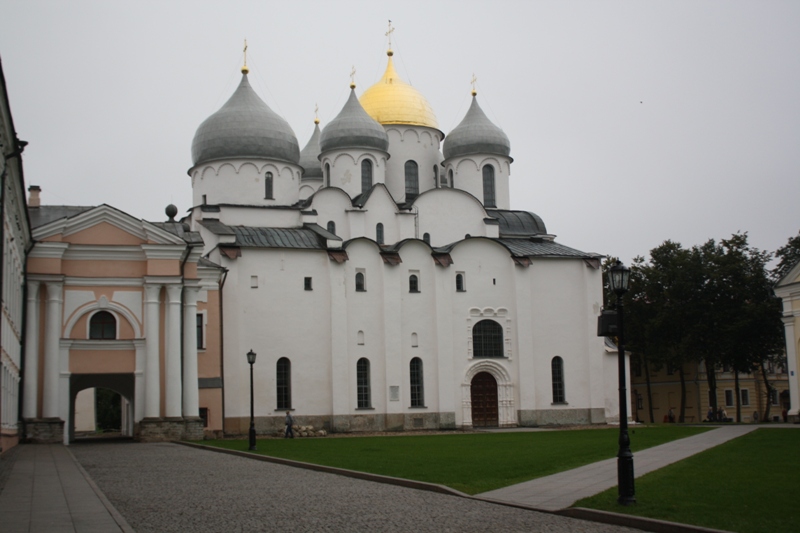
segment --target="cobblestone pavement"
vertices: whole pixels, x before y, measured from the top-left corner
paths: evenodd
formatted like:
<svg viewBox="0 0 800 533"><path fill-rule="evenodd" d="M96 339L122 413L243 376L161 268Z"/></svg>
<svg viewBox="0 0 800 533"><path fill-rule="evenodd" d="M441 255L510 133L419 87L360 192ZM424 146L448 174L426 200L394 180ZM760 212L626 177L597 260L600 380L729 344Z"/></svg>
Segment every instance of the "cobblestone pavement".
<svg viewBox="0 0 800 533"><path fill-rule="evenodd" d="M606 525L484 502L285 466L168 443L95 443L72 445L71 451L105 495L138 533L190 531L197 532L309 531L320 532L493 532L497 531L578 532L632 532L637 530Z"/></svg>

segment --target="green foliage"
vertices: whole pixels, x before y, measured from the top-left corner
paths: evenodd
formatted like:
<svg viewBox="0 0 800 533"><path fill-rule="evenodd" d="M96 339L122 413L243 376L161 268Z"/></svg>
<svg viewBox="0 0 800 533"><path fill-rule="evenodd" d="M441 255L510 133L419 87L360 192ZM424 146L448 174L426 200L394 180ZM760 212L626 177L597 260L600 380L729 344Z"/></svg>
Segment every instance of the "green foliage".
<svg viewBox="0 0 800 533"><path fill-rule="evenodd" d="M797 236L788 239L787 244L780 248L775 253L775 258L779 260L778 265L772 270L771 275L773 281L776 282L788 274L792 267L800 261L800 231Z"/></svg>
<svg viewBox="0 0 800 533"><path fill-rule="evenodd" d="M783 329L780 316L780 303L773 293L771 279L766 267L772 256L749 245L747 233L738 233L718 243L711 239L702 245L686 249L678 243L667 241L650 251L650 260L636 258L631 268L631 288L625 296L627 349L647 362L650 369L657 370L667 365L679 370L682 387L681 414L684 410L685 384L682 368L685 363L705 361L709 370L709 387L715 389L714 367L722 364L729 365L739 373L752 372L765 359L781 353L783 346Z"/></svg>
<svg viewBox="0 0 800 533"><path fill-rule="evenodd" d="M96 391L95 401L96 411L96 425L98 430L108 431L109 430L119 430L121 427L121 396L117 393L108 389L98 388Z"/></svg>
<svg viewBox="0 0 800 533"><path fill-rule="evenodd" d="M578 502L574 507L584 507L653 518L742 533L767 533L796 531L800 520L800 508L797 504L797 480L800 475L800 456L795 452L800 446L800 431L788 429L762 429L636 479L636 505L627 507L617 504L617 487Z"/></svg>
<svg viewBox="0 0 800 533"><path fill-rule="evenodd" d="M348 469L445 485L468 494L475 494L537 478L614 457L618 449L617 441L619 433L617 429L465 434L457 433L440 435L363 437L310 439L271 439L258 441L258 453L266 455ZM707 429L676 426L636 427L631 434L633 452L666 442L700 433ZM249 444L244 440L202 441L202 444L245 451Z"/></svg>

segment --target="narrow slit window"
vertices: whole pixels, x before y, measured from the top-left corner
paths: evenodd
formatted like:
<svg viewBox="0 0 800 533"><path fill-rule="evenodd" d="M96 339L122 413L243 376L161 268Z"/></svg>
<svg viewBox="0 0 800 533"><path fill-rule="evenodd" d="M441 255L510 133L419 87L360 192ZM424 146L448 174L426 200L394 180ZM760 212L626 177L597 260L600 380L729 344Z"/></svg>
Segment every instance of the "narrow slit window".
<svg viewBox="0 0 800 533"><path fill-rule="evenodd" d="M563 360L561 357L557 356L551 360L552 386L553 403L565 403L564 373Z"/></svg>
<svg viewBox="0 0 800 533"><path fill-rule="evenodd" d="M406 202L413 201L419 194L419 171L417 163L413 159L405 162L405 184Z"/></svg>
<svg viewBox="0 0 800 533"><path fill-rule="evenodd" d="M372 187L373 183L373 170L372 161L366 159L361 162L361 187L362 193L366 192Z"/></svg>
<svg viewBox="0 0 800 533"><path fill-rule="evenodd" d="M485 165L483 168L483 184L484 206L487 207L496 207L495 188L495 176L494 167L491 165Z"/></svg>
<svg viewBox="0 0 800 533"><path fill-rule="evenodd" d="M274 199L273 192L273 176L272 172L266 172L265 177L265 199Z"/></svg>

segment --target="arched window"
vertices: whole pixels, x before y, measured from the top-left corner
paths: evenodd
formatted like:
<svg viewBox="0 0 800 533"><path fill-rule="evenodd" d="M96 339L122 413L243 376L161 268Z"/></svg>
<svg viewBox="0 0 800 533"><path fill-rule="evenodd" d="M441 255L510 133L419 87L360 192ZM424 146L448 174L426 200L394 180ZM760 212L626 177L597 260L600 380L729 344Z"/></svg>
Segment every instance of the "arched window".
<svg viewBox="0 0 800 533"><path fill-rule="evenodd" d="M486 319L478 322L473 328L472 332L474 357L504 357L504 351L503 349L504 343L502 326L493 320Z"/></svg>
<svg viewBox="0 0 800 533"><path fill-rule="evenodd" d="M423 234L423 240L426 244L430 245L430 234L426 232L426 233Z"/></svg>
<svg viewBox="0 0 800 533"><path fill-rule="evenodd" d="M365 358L362 358L357 361L357 407L362 409L371 408L370 366L369 360Z"/></svg>
<svg viewBox="0 0 800 533"><path fill-rule="evenodd" d="M116 339L116 319L111 313L104 311L99 311L92 316L90 320L89 337L91 339L103 340Z"/></svg>
<svg viewBox="0 0 800 533"><path fill-rule="evenodd" d="M552 382L553 403L566 403L565 396L564 378L563 361L561 357L557 356L551 360Z"/></svg>
<svg viewBox="0 0 800 533"><path fill-rule="evenodd" d="M365 276L363 272L357 272L355 278L355 287L357 292L366 292L365 283Z"/></svg>
<svg viewBox="0 0 800 533"><path fill-rule="evenodd" d="M373 183L373 170L372 163L369 159L364 159L361 164L361 185L362 193L366 192L372 187Z"/></svg>
<svg viewBox="0 0 800 533"><path fill-rule="evenodd" d="M464 275L460 273L459 272L456 276L456 288L457 292L464 292L465 290L464 279Z"/></svg>
<svg viewBox="0 0 800 533"><path fill-rule="evenodd" d="M448 186L451 188L455 187L454 186L454 174L452 169L450 169L448 173Z"/></svg>
<svg viewBox="0 0 800 533"><path fill-rule="evenodd" d="M277 409L291 409L291 364L289 358L281 357L277 362L276 368L277 394Z"/></svg>
<svg viewBox="0 0 800 533"><path fill-rule="evenodd" d="M416 162L411 160L405 162L405 196L406 202L409 202L416 198L419 194L419 189L418 166Z"/></svg>
<svg viewBox="0 0 800 533"><path fill-rule="evenodd" d="M438 166L438 164L433 166L434 178L434 185L437 189L439 186Z"/></svg>
<svg viewBox="0 0 800 533"><path fill-rule="evenodd" d="M410 389L411 407L424 407L423 364L421 358L415 357L410 362Z"/></svg>
<svg viewBox="0 0 800 533"><path fill-rule="evenodd" d="M384 244L384 227L382 223L378 223L376 226L376 240L378 244Z"/></svg>
<svg viewBox="0 0 800 533"><path fill-rule="evenodd" d="M265 199L273 199L273 176L272 172L266 172L265 177Z"/></svg>
<svg viewBox="0 0 800 533"><path fill-rule="evenodd" d="M335 235L336 233L336 225L334 221L329 221L327 224L327 231Z"/></svg>
<svg viewBox="0 0 800 533"><path fill-rule="evenodd" d="M412 274L409 278L409 292L414 293L420 292L419 291L419 280L417 275Z"/></svg>
<svg viewBox="0 0 800 533"><path fill-rule="evenodd" d="M496 207L495 190L495 178L494 167L491 165L485 165L483 168L483 184L484 206L487 207Z"/></svg>
<svg viewBox="0 0 800 533"><path fill-rule="evenodd" d="M327 187L330 187L330 164L326 162L325 167L325 182Z"/></svg>

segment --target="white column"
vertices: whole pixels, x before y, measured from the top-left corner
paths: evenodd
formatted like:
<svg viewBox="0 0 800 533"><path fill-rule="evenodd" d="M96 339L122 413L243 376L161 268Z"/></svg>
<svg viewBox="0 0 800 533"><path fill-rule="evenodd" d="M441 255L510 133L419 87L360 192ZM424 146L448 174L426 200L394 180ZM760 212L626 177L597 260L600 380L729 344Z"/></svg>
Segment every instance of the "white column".
<svg viewBox="0 0 800 533"><path fill-rule="evenodd" d="M38 409L39 347L39 296L40 281L28 281L25 345L24 387L23 410L23 418L28 419L37 418Z"/></svg>
<svg viewBox="0 0 800 533"><path fill-rule="evenodd" d="M159 317L160 311L159 300L161 285L145 285L145 345L146 353L145 376L145 397L144 418L160 418L160 392L159 329Z"/></svg>
<svg viewBox="0 0 800 533"><path fill-rule="evenodd" d="M800 374L798 374L798 354L796 350L796 342L794 326L795 326L795 317L791 315L783 317L783 321L785 330L785 335L787 362L787 370L789 377L790 405L789 415L800 415Z"/></svg>
<svg viewBox="0 0 800 533"><path fill-rule="evenodd" d="M167 326L166 337L165 382L166 410L166 417L182 417L181 356L180 350L181 346L181 299L182 285L167 285L167 292L168 300L166 322Z"/></svg>
<svg viewBox="0 0 800 533"><path fill-rule="evenodd" d="M47 297L45 326L44 353L43 418L58 418L60 397L59 390L60 358L60 345L63 299L62 295L63 283L59 282L47 282Z"/></svg>
<svg viewBox="0 0 800 533"><path fill-rule="evenodd" d="M186 287L184 293L184 310L183 373L183 417L199 417L198 371L197 350L197 330L196 326L198 287Z"/></svg>
<svg viewBox="0 0 800 533"><path fill-rule="evenodd" d="M145 370L146 364L146 345L144 339L134 339L135 353L135 365L134 378L135 382L134 386L133 417L131 423L138 422L145 416L146 372Z"/></svg>

